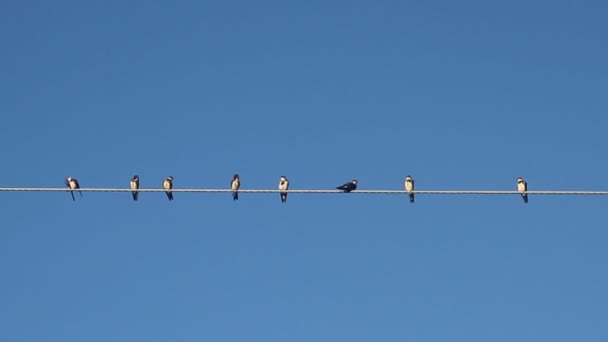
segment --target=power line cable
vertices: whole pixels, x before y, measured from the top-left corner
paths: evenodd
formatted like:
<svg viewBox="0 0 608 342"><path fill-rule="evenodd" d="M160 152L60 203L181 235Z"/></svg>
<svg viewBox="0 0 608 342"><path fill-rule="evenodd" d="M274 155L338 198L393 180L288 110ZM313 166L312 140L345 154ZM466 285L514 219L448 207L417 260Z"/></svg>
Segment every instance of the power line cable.
<svg viewBox="0 0 608 342"><path fill-rule="evenodd" d="M444 195L520 195L519 191L513 190L414 190L413 194ZM577 195L581 196L594 195L608 195L608 191L563 190L538 190L536 191L527 191L527 195ZM1 187L0 192L66 192L71 190L65 188L22 187ZM370 194L393 195L404 195L409 193L403 190L353 190L350 194ZM231 193L232 189L212 189L202 188L180 189L171 189L172 192L197 193ZM344 193L340 190L316 189L294 189L284 191L288 193L313 194L333 194ZM124 188L81 188L73 191L92 192L131 192L135 190ZM238 193L279 193L283 191L276 189L239 189ZM166 189L139 189L138 192L166 192Z"/></svg>

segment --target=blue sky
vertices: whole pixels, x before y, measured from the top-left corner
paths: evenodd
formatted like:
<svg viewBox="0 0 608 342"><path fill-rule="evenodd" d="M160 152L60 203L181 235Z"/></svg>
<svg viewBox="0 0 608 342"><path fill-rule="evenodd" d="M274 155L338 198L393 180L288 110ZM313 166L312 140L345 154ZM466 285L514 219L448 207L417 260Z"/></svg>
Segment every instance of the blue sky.
<svg viewBox="0 0 608 342"><path fill-rule="evenodd" d="M127 187L132 174L140 174L142 188L160 187L164 177L173 175L176 188L227 187L233 173L240 173L243 188L275 188L280 175L288 175L293 189L329 189L357 177L361 189L401 189L404 176L411 173L419 190L486 189L515 190L515 177L525 176L531 190L605 190L608 61L608 4L600 1L301 1L232 1L221 2L67 1L29 1L0 3L0 85L2 186L62 186L66 176L78 177L82 187ZM0 234L0 340L7 341L568 341L607 341L608 333L606 198L532 196L526 206L518 196L419 196L411 206L406 196L292 194L283 206L277 194L243 194L237 203L227 194L177 194L171 203L160 193L143 193L135 204L127 193L86 193L74 203L67 193L28 193L0 192L2 215Z"/></svg>

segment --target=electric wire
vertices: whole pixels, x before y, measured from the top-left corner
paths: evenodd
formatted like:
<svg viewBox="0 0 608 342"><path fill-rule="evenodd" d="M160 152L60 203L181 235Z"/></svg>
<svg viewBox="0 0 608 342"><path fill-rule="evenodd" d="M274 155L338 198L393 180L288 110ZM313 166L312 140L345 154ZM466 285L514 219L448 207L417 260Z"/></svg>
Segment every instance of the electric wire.
<svg viewBox="0 0 608 342"><path fill-rule="evenodd" d="M416 190L411 193L419 195L521 195L521 193L515 190ZM296 189L283 191L278 189L239 189L238 193L250 193L254 194L263 193L278 193L283 192L305 194L340 194L345 192L340 190L326 189ZM573 195L577 196L598 195L608 195L608 191L565 190L538 190L534 191L527 191L526 194L531 195ZM129 188L80 188L72 191L91 192L166 192L167 190L160 188L153 188L133 190ZM0 192L66 192L71 190L66 188L32 187L1 187ZM179 193L231 193L234 191L229 189L195 188L185 189L174 188L169 191ZM357 194L400 195L410 194L404 190L366 190L362 189L353 191L348 194Z"/></svg>

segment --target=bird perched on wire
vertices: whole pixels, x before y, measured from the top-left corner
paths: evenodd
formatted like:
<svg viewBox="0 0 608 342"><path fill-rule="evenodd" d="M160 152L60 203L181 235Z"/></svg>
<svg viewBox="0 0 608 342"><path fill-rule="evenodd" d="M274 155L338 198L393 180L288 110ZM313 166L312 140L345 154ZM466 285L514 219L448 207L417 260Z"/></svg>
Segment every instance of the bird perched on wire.
<svg viewBox="0 0 608 342"><path fill-rule="evenodd" d="M281 176L279 181L279 185L278 187L281 192L280 194L281 202L284 203L287 201L287 197L288 193L286 192L289 188L289 181L285 176Z"/></svg>
<svg viewBox="0 0 608 342"><path fill-rule="evenodd" d="M414 203L414 191L415 185L414 181L412 177L408 175L409 176L406 176L404 184L406 192L407 191L408 192L410 201L412 203Z"/></svg>
<svg viewBox="0 0 608 342"><path fill-rule="evenodd" d="M137 191L139 188L139 177L138 175L134 175L130 182L130 187L132 191L132 196L134 201L137 201L139 192Z"/></svg>
<svg viewBox="0 0 608 342"><path fill-rule="evenodd" d="M524 203L528 203L528 197L527 193L528 189L527 183L522 177L518 177L517 180L517 188L521 195L523 199Z"/></svg>
<svg viewBox="0 0 608 342"><path fill-rule="evenodd" d="M235 174L231 182L231 186L233 201L238 200L238 191L240 187L240 178L238 174Z"/></svg>
<svg viewBox="0 0 608 342"><path fill-rule="evenodd" d="M357 189L357 185L358 181L355 179L350 182L344 184L340 186L336 187L336 189L341 190L343 190L343 192L347 193Z"/></svg>
<svg viewBox="0 0 608 342"><path fill-rule="evenodd" d="M65 184L70 190L71 195L73 199L74 202L75 200L74 194L73 191L81 188L80 187L78 180L72 177L67 177L65 181ZM82 193L80 190L79 192L82 198Z"/></svg>
<svg viewBox="0 0 608 342"><path fill-rule="evenodd" d="M165 192L167 196L170 201L173 200L173 195L171 190L173 187L173 178L172 176L168 176L163 182L163 187L166 191Z"/></svg>

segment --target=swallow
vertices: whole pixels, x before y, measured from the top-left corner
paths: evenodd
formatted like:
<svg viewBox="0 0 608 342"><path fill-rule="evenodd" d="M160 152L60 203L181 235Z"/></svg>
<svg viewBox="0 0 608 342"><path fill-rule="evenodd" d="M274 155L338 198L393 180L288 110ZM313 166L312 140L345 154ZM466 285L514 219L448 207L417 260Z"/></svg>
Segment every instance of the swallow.
<svg viewBox="0 0 608 342"><path fill-rule="evenodd" d="M414 203L414 193L415 183L412 177L408 175L409 176L406 176L404 184L405 188L405 189L409 195L410 201L412 203Z"/></svg>
<svg viewBox="0 0 608 342"><path fill-rule="evenodd" d="M281 190L280 194L281 202L284 203L287 201L287 194L289 193L285 192L289 189L289 183L288 179L285 176L281 176L279 182L279 187L278 185L279 190Z"/></svg>
<svg viewBox="0 0 608 342"><path fill-rule="evenodd" d="M233 200L238 200L238 191L240 187L240 178L238 174L235 174L231 182L231 188L232 192Z"/></svg>
<svg viewBox="0 0 608 342"><path fill-rule="evenodd" d="M132 191L133 189L132 194L133 200L136 201L138 200L138 191L137 191L139 188L139 177L138 175L134 175L130 182L130 187Z"/></svg>
<svg viewBox="0 0 608 342"><path fill-rule="evenodd" d="M528 190L527 183L522 177L518 177L517 180L517 188L519 192L520 192L523 199L524 203L528 203L528 197L527 192Z"/></svg>
<svg viewBox="0 0 608 342"><path fill-rule="evenodd" d="M173 200L173 195L171 190L173 187L173 178L172 176L168 176L163 182L163 187L166 191L165 192L167 196L170 201Z"/></svg>
<svg viewBox="0 0 608 342"><path fill-rule="evenodd" d="M343 190L343 192L347 193L357 189L357 183L358 181L356 179L344 184L340 186L336 187L336 189L341 190Z"/></svg>
<svg viewBox="0 0 608 342"><path fill-rule="evenodd" d="M74 198L73 190L80 189L80 184L79 186L78 180L72 177L67 177L65 181L65 184L70 190L71 195L74 201L75 201L75 196ZM82 198L82 193L80 190L79 192Z"/></svg>

